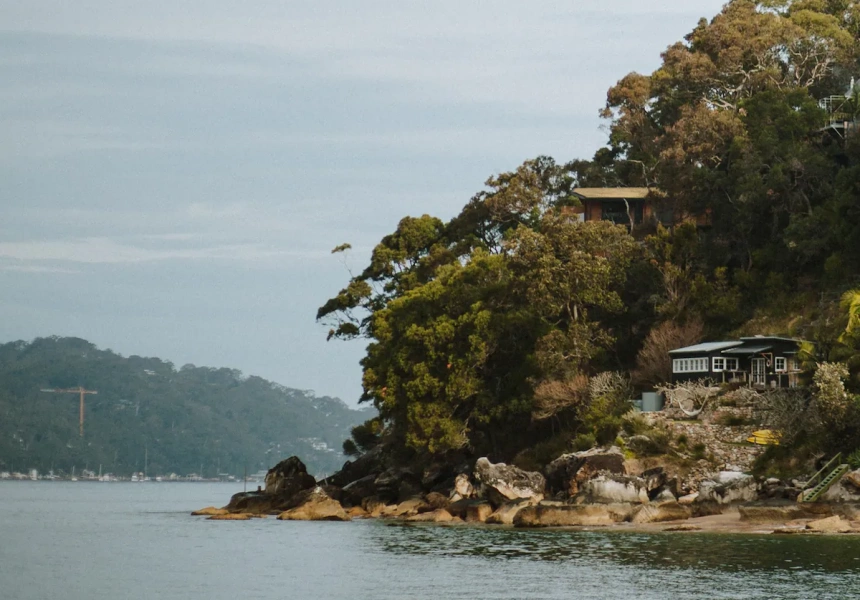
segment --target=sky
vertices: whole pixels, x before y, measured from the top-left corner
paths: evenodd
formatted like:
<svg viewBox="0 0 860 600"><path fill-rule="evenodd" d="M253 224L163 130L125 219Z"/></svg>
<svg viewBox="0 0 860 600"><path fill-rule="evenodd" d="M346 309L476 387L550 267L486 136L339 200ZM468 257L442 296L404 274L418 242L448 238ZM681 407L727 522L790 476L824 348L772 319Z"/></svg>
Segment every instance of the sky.
<svg viewBox="0 0 860 600"><path fill-rule="evenodd" d="M630 71L649 73L659 65L661 51L720 10L723 0L493 0L232 1L222 0L0 0L0 342L54 335L77 336L125 355L157 356L181 365L228 367L355 404L361 393L361 359L366 342L326 342L327 329L314 321L316 310L364 266L374 245L406 215L454 216L490 175L510 170L540 154L562 161L589 157L606 142L605 125L598 116L608 88ZM346 241L354 246L346 260L329 252Z"/></svg>

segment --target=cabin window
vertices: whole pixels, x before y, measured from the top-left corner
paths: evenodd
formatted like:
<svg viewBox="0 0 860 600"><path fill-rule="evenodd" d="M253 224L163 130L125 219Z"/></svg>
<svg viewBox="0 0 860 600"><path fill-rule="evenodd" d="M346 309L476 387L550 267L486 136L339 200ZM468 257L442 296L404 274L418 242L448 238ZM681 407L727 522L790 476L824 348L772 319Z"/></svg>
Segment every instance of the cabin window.
<svg viewBox="0 0 860 600"><path fill-rule="evenodd" d="M726 359L721 357L714 357L712 361L713 364L712 369L715 372L720 372L725 370L725 363Z"/></svg>
<svg viewBox="0 0 860 600"><path fill-rule="evenodd" d="M692 359L673 359L673 372L676 373L701 372L708 372L708 358L694 358Z"/></svg>
<svg viewBox="0 0 860 600"><path fill-rule="evenodd" d="M776 372L782 372L786 371L786 359L783 357L776 357L774 365Z"/></svg>
<svg viewBox="0 0 860 600"><path fill-rule="evenodd" d="M725 358L725 371L738 371L738 358Z"/></svg>

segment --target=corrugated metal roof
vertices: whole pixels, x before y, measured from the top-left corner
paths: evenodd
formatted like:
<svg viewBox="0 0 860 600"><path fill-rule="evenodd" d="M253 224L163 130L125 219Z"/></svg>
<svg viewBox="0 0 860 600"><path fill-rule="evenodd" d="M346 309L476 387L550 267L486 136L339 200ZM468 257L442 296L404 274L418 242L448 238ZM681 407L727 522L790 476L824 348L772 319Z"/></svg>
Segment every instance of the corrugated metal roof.
<svg viewBox="0 0 860 600"><path fill-rule="evenodd" d="M749 347L742 347L725 350L721 353L724 354L751 355L767 351L772 349L772 346L751 346Z"/></svg>
<svg viewBox="0 0 860 600"><path fill-rule="evenodd" d="M743 342L735 341L721 341L719 342L712 342L702 343L687 347L671 350L668 354L695 353L701 353L712 352L734 347L741 346Z"/></svg>
<svg viewBox="0 0 860 600"><path fill-rule="evenodd" d="M650 192L655 191L645 187L620 187L608 188L575 188L572 192L583 199L639 199L645 198Z"/></svg>
<svg viewBox="0 0 860 600"><path fill-rule="evenodd" d="M765 342L773 340L780 341L789 342L793 342L799 344L803 342L803 340L792 338L778 336L762 335L757 335L750 337L741 337L740 339L745 342L752 341L758 341Z"/></svg>

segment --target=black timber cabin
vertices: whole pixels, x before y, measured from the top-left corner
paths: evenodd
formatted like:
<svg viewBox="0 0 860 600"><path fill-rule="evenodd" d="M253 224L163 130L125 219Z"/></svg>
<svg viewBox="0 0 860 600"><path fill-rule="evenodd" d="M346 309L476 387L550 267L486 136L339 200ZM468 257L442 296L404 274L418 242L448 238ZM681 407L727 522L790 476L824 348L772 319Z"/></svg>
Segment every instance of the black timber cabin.
<svg viewBox="0 0 860 600"><path fill-rule="evenodd" d="M672 383L701 380L708 380L718 383L739 383L758 388L798 387L799 383L800 366L797 356L803 340L772 336L741 337L738 341L708 342L669 351L672 362Z"/></svg>

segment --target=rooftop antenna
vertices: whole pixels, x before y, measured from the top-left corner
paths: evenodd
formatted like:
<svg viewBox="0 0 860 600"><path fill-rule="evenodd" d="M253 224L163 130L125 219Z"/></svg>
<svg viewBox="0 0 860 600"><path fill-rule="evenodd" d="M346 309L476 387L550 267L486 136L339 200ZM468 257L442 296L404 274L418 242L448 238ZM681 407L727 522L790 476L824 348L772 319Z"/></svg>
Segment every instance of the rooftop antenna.
<svg viewBox="0 0 860 600"><path fill-rule="evenodd" d="M92 390L88 390L81 386L76 388L64 389L55 388L49 389L42 389L39 391L50 393L75 393L80 395L79 419L80 427L80 437L83 437L84 433L84 419L85 395L90 394L96 394L99 392Z"/></svg>

